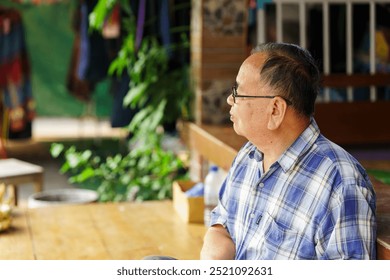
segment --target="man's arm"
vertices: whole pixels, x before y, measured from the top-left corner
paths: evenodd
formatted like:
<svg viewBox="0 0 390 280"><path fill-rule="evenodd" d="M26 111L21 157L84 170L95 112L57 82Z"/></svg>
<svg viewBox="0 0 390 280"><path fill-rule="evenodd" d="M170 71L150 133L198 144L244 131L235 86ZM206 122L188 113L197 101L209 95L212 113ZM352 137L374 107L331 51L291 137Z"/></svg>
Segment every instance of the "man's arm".
<svg viewBox="0 0 390 280"><path fill-rule="evenodd" d="M371 188L365 188L355 185L345 185L339 189L339 196L334 195L335 201L330 204L331 211L326 215L321 223L319 230L320 234L317 249L322 259L376 259L376 227L375 204L375 194Z"/></svg>
<svg viewBox="0 0 390 280"><path fill-rule="evenodd" d="M225 228L221 224L216 224L208 229L204 239L204 242L200 257L201 260L230 260L234 259L235 255L235 245L229 234Z"/></svg>

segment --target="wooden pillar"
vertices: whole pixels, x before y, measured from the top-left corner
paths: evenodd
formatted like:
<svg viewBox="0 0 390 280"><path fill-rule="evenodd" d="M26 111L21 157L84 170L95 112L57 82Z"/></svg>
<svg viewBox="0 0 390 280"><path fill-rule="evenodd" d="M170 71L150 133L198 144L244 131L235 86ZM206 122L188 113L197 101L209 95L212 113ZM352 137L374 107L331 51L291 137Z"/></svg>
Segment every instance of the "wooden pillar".
<svg viewBox="0 0 390 280"><path fill-rule="evenodd" d="M195 120L197 124L227 124L229 121L229 114L230 106L227 105L226 100L235 81L240 65L247 56L247 29L248 25L247 20L247 0L224 1L218 0L192 0L191 29L191 76L195 93ZM192 158L191 172L191 176L196 179L202 179L204 176L205 169L201 157L196 158ZM192 152L193 157L197 157L195 152Z"/></svg>

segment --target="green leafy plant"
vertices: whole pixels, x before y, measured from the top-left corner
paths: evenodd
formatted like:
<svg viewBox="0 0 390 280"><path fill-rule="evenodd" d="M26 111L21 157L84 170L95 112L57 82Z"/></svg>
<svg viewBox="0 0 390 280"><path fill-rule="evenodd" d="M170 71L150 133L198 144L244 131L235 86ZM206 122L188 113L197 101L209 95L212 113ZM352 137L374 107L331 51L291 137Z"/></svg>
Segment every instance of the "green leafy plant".
<svg viewBox="0 0 390 280"><path fill-rule="evenodd" d="M156 145L152 146L146 145L141 146L124 155L119 153L110 156L102 157L97 152L88 149L79 151L75 145L68 147L60 143L53 143L51 147L51 153L53 157L57 158L61 156L64 158L64 163L61 168L60 172L71 174L69 181L82 187L92 189L96 189L99 194L99 201L103 202L112 201L137 200L136 201L169 199L172 195L171 190L171 184L175 180L188 178L183 161L172 152L163 150L161 146Z"/></svg>
<svg viewBox="0 0 390 280"><path fill-rule="evenodd" d="M368 173L381 182L385 184L389 184L390 186L390 171L378 170L374 170L375 169L371 170L367 170Z"/></svg>
<svg viewBox="0 0 390 280"><path fill-rule="evenodd" d="M67 148L64 144L54 143L51 147L51 153L54 158L63 157L64 163L60 172L70 174L70 182L82 186L96 189L100 195L100 201L147 200L172 198L171 188L173 180L186 179L187 175L184 162L173 152L163 149L162 140L164 133L162 127L164 123L174 122L178 119L191 119L190 107L192 95L188 80L188 65L181 68L169 69L168 51L183 48L188 48L189 44L184 35L181 45L172 45L168 49L160 44L155 36L148 36L143 39L138 50L135 46L135 20L127 1L111 0L99 0L93 12L90 16L90 25L96 29L100 29L103 25L104 20L116 3L120 3L129 16L122 21L127 33L124 38L122 48L110 66L109 75L121 75L125 70L130 77L129 91L124 100L124 105L137 109L138 111L128 126L132 136L129 144L131 148L129 152L101 156L98 151L90 149L79 150L74 144Z"/></svg>
<svg viewBox="0 0 390 280"><path fill-rule="evenodd" d="M192 119L191 108L193 94L189 80L189 66L185 65L181 67L173 69L169 67L169 58L168 53L178 51L183 49L188 51L190 45L184 28L175 28L176 32L181 32L181 42L177 44L172 44L169 46L164 46L158 42L157 36L153 35L144 36L138 50L136 47L136 23L134 15L126 1L112 0L99 0L98 3L90 16L90 24L92 28L100 30L103 26L104 20L116 3L120 3L122 8L127 12L128 17L123 20L124 29L128 32L124 38L122 46L117 56L111 64L109 70L109 75L122 75L123 71L127 71L130 78L129 91L124 100L124 105L140 110L130 124L129 128L132 133L139 135L145 134L145 130L153 133L157 128L161 124L174 122L178 119Z"/></svg>

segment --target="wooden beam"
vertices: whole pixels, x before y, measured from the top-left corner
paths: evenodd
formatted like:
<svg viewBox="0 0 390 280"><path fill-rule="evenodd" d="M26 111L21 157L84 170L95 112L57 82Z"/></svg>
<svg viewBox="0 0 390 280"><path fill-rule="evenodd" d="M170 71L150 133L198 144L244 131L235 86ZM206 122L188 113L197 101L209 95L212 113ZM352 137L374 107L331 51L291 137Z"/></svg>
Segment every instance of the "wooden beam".
<svg viewBox="0 0 390 280"><path fill-rule="evenodd" d="M193 149L197 151L207 160L212 162L225 170L229 170L233 160L241 146L246 142L245 138L237 135L231 126L198 125L191 123L187 123L188 139L189 146Z"/></svg>
<svg viewBox="0 0 390 280"><path fill-rule="evenodd" d="M390 73L363 74L358 74L358 73L350 75L344 73L340 74L331 74L323 76L323 87L344 88L349 86L354 87L359 87L380 86L390 86Z"/></svg>
<svg viewBox="0 0 390 280"><path fill-rule="evenodd" d="M383 144L390 143L390 121L389 123L390 102L383 101L374 103L368 102L340 103L320 103L316 104L315 118L323 134L332 141L338 144L362 144L366 145L373 144Z"/></svg>

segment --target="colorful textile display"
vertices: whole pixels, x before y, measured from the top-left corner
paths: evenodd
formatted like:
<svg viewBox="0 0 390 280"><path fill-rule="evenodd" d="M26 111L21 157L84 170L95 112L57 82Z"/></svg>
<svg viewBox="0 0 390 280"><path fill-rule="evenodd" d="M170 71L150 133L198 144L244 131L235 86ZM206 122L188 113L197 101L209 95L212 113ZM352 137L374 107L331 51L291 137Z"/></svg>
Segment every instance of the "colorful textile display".
<svg viewBox="0 0 390 280"><path fill-rule="evenodd" d="M30 78L30 66L28 58L24 34L24 29L22 19L20 13L13 9L0 7L0 95L3 108L2 116L3 120L8 118L9 133L18 133L29 128L35 115L35 108L32 93Z"/></svg>

